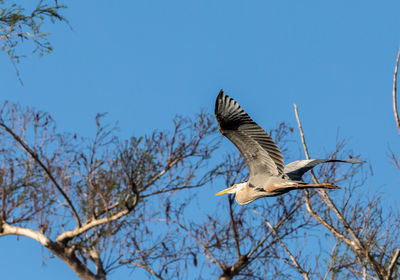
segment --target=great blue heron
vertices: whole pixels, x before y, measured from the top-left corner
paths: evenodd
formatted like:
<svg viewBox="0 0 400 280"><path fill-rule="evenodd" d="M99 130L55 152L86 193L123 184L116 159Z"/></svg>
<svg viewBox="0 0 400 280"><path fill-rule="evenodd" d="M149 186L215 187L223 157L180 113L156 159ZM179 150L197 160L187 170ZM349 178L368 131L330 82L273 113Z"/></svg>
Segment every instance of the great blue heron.
<svg viewBox="0 0 400 280"><path fill-rule="evenodd" d="M250 176L248 181L236 184L228 188L217 193L216 195L220 195L228 193L232 193L236 194L235 199L242 206L262 197L275 196L297 189L316 188L337 189L340 188L330 183L314 184L308 184L302 181L302 175L320 163L331 162L363 163L361 161L353 160L319 159L301 160L290 163L284 167L282 154L276 144L268 134L250 118L250 117L240 106L237 102L228 96L221 90L216 100L215 113L221 133L231 141L239 150L244 159L249 170Z"/></svg>

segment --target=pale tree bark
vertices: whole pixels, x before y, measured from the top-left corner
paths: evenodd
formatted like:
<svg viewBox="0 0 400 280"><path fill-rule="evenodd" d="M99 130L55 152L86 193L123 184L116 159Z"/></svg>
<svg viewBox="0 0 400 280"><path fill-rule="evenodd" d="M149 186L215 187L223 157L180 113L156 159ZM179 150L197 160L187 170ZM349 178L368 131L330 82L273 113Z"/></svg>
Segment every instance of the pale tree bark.
<svg viewBox="0 0 400 280"><path fill-rule="evenodd" d="M400 120L397 107L397 82L398 70L400 58L400 48L399 48L396 60L394 73L393 82L393 88L392 92L393 102L393 107L395 120L399 134L400 134Z"/></svg>
<svg viewBox="0 0 400 280"><path fill-rule="evenodd" d="M96 275L88 269L86 265L81 262L74 254L74 248L71 248L57 242L52 241L45 235L40 232L25 228L12 226L8 224L3 222L1 226L0 237L7 235L13 235L24 236L32 239L38 242L63 261L82 279L89 280L102 280L106 279L104 275L100 274Z"/></svg>
<svg viewBox="0 0 400 280"><path fill-rule="evenodd" d="M400 48L399 48L396 60L394 73L393 80L393 87L392 94L393 104L394 116L397 127L399 133L400 135L400 120L398 112L397 101L397 83L398 71L400 59ZM391 158L396 167L400 169L400 162L398 156L391 150L390 149L391 157Z"/></svg>

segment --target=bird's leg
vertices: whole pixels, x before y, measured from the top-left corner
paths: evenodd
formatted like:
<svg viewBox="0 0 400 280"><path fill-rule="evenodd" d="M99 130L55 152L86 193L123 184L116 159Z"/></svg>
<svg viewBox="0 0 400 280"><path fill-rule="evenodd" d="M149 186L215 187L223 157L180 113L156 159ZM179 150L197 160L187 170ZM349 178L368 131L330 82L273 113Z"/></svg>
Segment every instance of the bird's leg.
<svg viewBox="0 0 400 280"><path fill-rule="evenodd" d="M317 188L332 189L339 189L341 188L337 186L332 184L333 183L323 183L319 184L303 184L295 185L294 187L297 189Z"/></svg>
<svg viewBox="0 0 400 280"><path fill-rule="evenodd" d="M277 185L266 188L265 191L270 192L283 191L285 192L297 189L319 188L330 189L339 189L341 188L337 186L330 183L312 184L300 183L298 184L282 185L277 186Z"/></svg>

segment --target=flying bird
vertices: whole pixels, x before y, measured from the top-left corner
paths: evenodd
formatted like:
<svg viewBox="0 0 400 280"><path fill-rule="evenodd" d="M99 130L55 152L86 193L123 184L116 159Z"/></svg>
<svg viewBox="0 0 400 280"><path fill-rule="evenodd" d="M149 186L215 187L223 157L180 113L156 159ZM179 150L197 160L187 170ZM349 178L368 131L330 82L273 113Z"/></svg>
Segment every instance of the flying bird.
<svg viewBox="0 0 400 280"><path fill-rule="evenodd" d="M250 176L248 181L236 184L215 194L220 195L230 193L235 194L235 198L238 204L243 205L250 203L257 199L262 197L277 196L293 190L313 188L336 189L340 188L331 183L313 184L305 183L302 179L303 174L311 169L320 163L333 162L364 163L353 159L348 160L322 159L299 160L284 166L283 156L279 148L270 136L256 123L251 118L240 106L236 101L228 96L221 90L216 100L215 113L219 128L222 134L226 137L237 147L244 159L249 170Z"/></svg>

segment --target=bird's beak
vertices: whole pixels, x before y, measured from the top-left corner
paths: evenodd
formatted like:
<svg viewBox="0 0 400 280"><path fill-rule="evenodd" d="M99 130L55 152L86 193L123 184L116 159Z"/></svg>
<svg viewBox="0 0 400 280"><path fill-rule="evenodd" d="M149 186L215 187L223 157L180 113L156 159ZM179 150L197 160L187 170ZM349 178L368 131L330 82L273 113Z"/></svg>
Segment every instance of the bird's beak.
<svg viewBox="0 0 400 280"><path fill-rule="evenodd" d="M233 186L231 187L230 187L219 192L214 195L221 195L229 193L234 193L234 186Z"/></svg>

